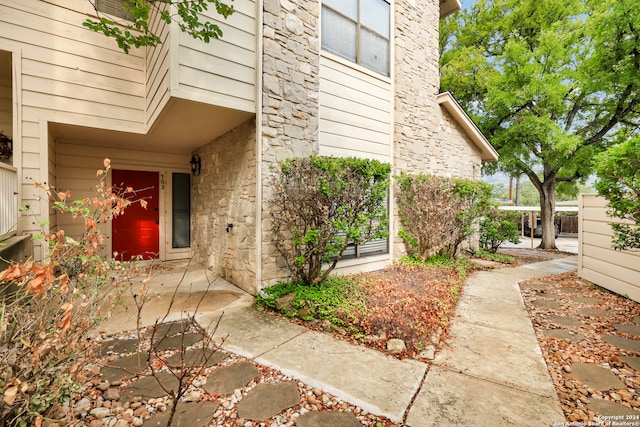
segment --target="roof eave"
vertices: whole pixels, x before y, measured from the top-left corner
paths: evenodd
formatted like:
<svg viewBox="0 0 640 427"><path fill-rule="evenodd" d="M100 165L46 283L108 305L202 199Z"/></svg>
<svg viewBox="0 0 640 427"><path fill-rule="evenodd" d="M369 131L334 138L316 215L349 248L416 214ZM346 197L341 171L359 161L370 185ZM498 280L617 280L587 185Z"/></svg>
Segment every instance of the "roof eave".
<svg viewBox="0 0 640 427"><path fill-rule="evenodd" d="M460 0L440 0L440 19L443 19L448 16L460 10L461 8L461 4Z"/></svg>
<svg viewBox="0 0 640 427"><path fill-rule="evenodd" d="M471 140L481 151L481 158L483 162L497 161L499 156L495 149L482 133L473 121L462 108L449 92L445 92L438 95L437 100L440 105L444 108L464 130Z"/></svg>

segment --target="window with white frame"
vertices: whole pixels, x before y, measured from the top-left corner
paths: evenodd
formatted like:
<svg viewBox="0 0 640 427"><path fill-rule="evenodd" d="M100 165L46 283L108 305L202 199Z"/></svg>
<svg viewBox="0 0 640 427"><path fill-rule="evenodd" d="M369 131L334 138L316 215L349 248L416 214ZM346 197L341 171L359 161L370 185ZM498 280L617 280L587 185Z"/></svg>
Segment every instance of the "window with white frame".
<svg viewBox="0 0 640 427"><path fill-rule="evenodd" d="M381 74L389 76L390 38L390 3L386 0L322 0L322 48Z"/></svg>

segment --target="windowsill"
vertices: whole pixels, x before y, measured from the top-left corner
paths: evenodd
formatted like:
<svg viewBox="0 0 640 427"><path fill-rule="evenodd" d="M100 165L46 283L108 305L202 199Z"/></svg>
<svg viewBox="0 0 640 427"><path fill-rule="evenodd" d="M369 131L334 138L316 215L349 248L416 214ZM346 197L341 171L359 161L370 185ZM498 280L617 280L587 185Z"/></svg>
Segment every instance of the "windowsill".
<svg viewBox="0 0 640 427"><path fill-rule="evenodd" d="M386 260L390 258L389 252L384 254L366 256L358 258L352 258L340 260L337 265L337 267L346 267L354 265L358 265L372 262L376 262L382 260Z"/></svg>
<svg viewBox="0 0 640 427"><path fill-rule="evenodd" d="M389 84L391 84L391 77L378 73L367 68L342 57L338 55L325 50L321 48L321 56L345 66L374 78Z"/></svg>

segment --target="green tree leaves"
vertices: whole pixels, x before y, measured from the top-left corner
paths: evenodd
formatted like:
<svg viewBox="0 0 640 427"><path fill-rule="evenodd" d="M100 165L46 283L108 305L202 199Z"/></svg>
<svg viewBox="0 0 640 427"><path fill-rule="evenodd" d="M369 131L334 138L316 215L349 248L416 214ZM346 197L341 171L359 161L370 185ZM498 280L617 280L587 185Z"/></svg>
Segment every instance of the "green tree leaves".
<svg viewBox="0 0 640 427"><path fill-rule="evenodd" d="M513 176L526 174L539 192L543 221L552 224L555 188L560 183L583 182L593 171L592 157L639 129L640 123L640 23L640 3L633 0L565 0L480 0L473 7L447 19L442 25L446 39L441 45L441 86L452 93L472 116L500 154L500 163L486 168L491 172L498 169ZM552 227L545 227L550 231L543 236L542 248L555 248Z"/></svg>
<svg viewBox="0 0 640 427"><path fill-rule="evenodd" d="M222 38L222 31L219 26L202 18L204 14L212 4L217 13L226 19L234 12L233 6L218 0L123 0L124 8L131 20L114 21L101 13L95 3L89 0L94 6L98 20L88 19L84 21L83 25L93 31L101 33L115 40L120 48L127 54L133 46L137 48L145 46L152 47L162 43L161 38L150 29L150 20L153 13L158 13L161 19L167 24L176 22L181 31L196 39L201 40L207 43L212 39Z"/></svg>
<svg viewBox="0 0 640 427"><path fill-rule="evenodd" d="M598 180L595 184L599 194L606 198L609 203L609 216L630 220L633 224L611 224L614 231L612 243L613 247L619 250L640 248L640 137L636 137L617 146L611 148L596 158Z"/></svg>

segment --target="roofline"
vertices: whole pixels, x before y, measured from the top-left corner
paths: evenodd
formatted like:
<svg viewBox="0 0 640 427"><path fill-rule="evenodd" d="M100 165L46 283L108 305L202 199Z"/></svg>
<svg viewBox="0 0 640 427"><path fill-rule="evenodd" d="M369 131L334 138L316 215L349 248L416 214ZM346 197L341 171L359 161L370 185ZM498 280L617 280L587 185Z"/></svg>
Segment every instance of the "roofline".
<svg viewBox="0 0 640 427"><path fill-rule="evenodd" d="M440 20L460 10L461 8L461 4L460 0L440 0Z"/></svg>
<svg viewBox="0 0 640 427"><path fill-rule="evenodd" d="M450 92L445 92L438 95L437 98L438 103L445 109L464 130L473 142L481 151L481 157L482 161L497 161L499 156L495 149L472 120L453 97Z"/></svg>

